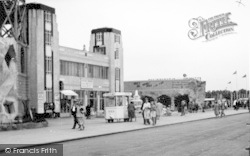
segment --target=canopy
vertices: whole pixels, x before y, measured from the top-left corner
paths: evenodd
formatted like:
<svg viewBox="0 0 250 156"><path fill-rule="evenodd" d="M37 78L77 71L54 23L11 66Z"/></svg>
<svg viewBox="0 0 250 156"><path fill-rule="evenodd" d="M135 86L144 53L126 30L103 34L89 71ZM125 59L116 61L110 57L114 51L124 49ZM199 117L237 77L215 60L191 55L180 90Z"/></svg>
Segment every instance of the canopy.
<svg viewBox="0 0 250 156"><path fill-rule="evenodd" d="M205 98L204 102L205 101L215 101L215 98Z"/></svg>
<svg viewBox="0 0 250 156"><path fill-rule="evenodd" d="M108 97L121 96L132 96L132 93L128 92L115 92L113 93L107 93L103 94L104 97Z"/></svg>
<svg viewBox="0 0 250 156"><path fill-rule="evenodd" d="M74 96L78 97L78 94L71 90L62 90L61 93L66 96Z"/></svg>

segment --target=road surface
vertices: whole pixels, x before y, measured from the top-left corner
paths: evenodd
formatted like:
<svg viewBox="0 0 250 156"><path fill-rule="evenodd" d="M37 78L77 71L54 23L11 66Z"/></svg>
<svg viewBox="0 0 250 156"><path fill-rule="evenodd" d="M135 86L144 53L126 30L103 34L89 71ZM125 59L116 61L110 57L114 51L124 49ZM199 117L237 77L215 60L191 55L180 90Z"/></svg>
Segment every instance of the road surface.
<svg viewBox="0 0 250 156"><path fill-rule="evenodd" d="M212 119L198 121L168 126L130 132L86 139L68 142L64 142L64 155L67 156L140 156L248 156L248 152L244 149L250 145L250 127L245 124L250 122L250 114L240 114L242 115L229 116L224 118ZM118 125L123 123L114 123Z"/></svg>

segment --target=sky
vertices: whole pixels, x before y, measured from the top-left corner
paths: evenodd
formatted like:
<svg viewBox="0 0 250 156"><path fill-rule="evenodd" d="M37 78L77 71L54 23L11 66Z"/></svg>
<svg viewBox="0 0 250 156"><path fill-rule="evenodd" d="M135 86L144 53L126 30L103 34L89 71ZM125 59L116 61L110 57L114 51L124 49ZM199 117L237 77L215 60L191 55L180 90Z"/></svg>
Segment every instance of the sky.
<svg viewBox="0 0 250 156"><path fill-rule="evenodd" d="M34 2L44 4L55 8L56 12L59 34L59 45L78 49L82 49L84 44L89 49L90 35L92 29L104 27L110 27L121 30L122 36L124 59L124 81L172 78L183 78L183 73L190 77L199 77L206 82L206 90L222 90L226 89L231 90L239 89L249 87L249 76L250 70L249 65L250 53L250 22L249 18L250 12L250 2L246 0L241 0L242 6L234 0L133 0L38 0L26 0L26 3ZM193 41L188 37L188 33L191 29L188 24L190 19L200 17L207 19L228 12L232 13L229 17L231 21L237 24L234 28L234 33L226 35L220 36L216 39L207 42L204 36ZM241 77L247 73L247 79ZM237 74L233 75L236 70ZM231 81L231 85L227 83Z"/></svg>

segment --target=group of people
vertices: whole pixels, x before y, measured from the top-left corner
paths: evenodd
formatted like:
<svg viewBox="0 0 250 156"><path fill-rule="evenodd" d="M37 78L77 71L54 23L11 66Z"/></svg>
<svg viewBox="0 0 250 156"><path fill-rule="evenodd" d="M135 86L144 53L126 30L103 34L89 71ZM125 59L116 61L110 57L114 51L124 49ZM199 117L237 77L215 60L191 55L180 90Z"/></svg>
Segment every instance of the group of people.
<svg viewBox="0 0 250 156"><path fill-rule="evenodd" d="M141 107L143 119L145 125L150 125L150 119L152 120L152 124L155 125L156 125L157 120L161 119L160 118L161 113L163 108L163 106L158 100L149 102L149 101L146 97L145 99L145 103L143 103Z"/></svg>
<svg viewBox="0 0 250 156"><path fill-rule="evenodd" d="M85 118L86 112L83 106L83 105L80 104L80 102L74 101L72 106L71 109L71 113L74 119L74 121L73 128L71 129L75 129L76 127L77 124L79 129L79 130L83 130L85 129L84 125L85 121Z"/></svg>
<svg viewBox="0 0 250 156"><path fill-rule="evenodd" d="M221 100L217 100L219 101L215 101L214 106L214 112L216 117L220 117L218 116L223 117L225 116L224 110L225 110L227 106L226 107L226 103L224 100L224 102Z"/></svg>

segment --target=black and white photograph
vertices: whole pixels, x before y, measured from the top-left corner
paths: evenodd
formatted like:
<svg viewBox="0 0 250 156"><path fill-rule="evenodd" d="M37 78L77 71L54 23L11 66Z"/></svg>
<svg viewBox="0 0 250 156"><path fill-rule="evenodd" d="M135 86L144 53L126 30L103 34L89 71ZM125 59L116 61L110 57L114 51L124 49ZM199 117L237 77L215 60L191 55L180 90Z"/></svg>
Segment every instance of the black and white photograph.
<svg viewBox="0 0 250 156"><path fill-rule="evenodd" d="M164 156L250 156L250 92L249 86L250 63L250 0L244 0L63 0L0 0L0 156Z"/></svg>

